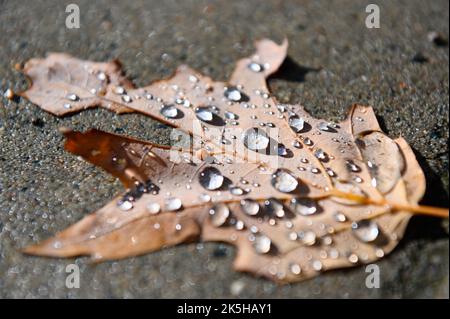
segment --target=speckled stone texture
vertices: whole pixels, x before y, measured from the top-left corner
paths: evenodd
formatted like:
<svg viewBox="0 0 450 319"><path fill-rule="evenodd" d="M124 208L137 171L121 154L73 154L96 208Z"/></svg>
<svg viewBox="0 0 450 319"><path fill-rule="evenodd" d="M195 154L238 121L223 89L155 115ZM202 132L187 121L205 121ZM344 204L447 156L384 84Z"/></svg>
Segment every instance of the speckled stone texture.
<svg viewBox="0 0 450 319"><path fill-rule="evenodd" d="M373 106L385 130L393 137L403 135L414 149L427 177L428 189L423 203L448 207L449 48L447 43L430 42L427 35L431 31L439 32L445 41L449 37L448 0L356 1L171 1L77 1L81 11L81 29L65 29L65 3L60 1L0 1L0 93L9 88L18 91L26 87L25 78L13 69L13 65L52 51L68 52L81 58L103 61L118 57L122 61L127 74L139 86L171 74L177 65L184 63L218 80L226 80L232 71L234 60L252 53L254 39L266 37L281 41L284 36L290 40L289 58L279 73L270 80L270 87L281 102L302 103L314 115L333 120L342 118L351 102L365 103ZM65 152L58 127L64 126L82 130L92 127L163 143L168 143L169 130L151 119L134 114L120 116L98 109L64 118L56 118L21 98L10 101L2 97L0 101L0 298L76 298L80 297L211 298L223 297L308 298L334 297L339 298L449 298L449 256L448 223L433 218L415 217L410 224L405 238L393 253L378 263L381 273L381 289L366 289L364 267L331 272L302 283L283 286L232 271L232 262L235 252L232 247L215 243L183 245L140 257L94 265L87 258L71 259L53 259L23 256L18 248L43 239L65 228L106 203L122 189L119 183L102 171ZM366 4L376 2L381 8L381 29L367 29L364 25ZM78 290L65 288L65 266L71 263L79 265L81 273L81 286Z"/></svg>

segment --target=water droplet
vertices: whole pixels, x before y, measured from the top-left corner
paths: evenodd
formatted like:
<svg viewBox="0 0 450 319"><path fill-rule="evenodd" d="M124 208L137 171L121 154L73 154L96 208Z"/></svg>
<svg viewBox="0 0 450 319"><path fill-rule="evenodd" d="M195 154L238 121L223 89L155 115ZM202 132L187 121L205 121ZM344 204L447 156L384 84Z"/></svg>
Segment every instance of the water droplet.
<svg viewBox="0 0 450 319"><path fill-rule="evenodd" d="M362 169L351 160L347 160L346 163L347 168L352 172L360 172L361 170Z"/></svg>
<svg viewBox="0 0 450 319"><path fill-rule="evenodd" d="M278 169L272 176L271 182L273 187L279 191L285 193L289 193L295 190L298 186L298 180L291 173L291 172L285 169Z"/></svg>
<svg viewBox="0 0 450 319"><path fill-rule="evenodd" d="M244 190L242 188L235 186L230 188L230 192L232 195L239 196L244 194Z"/></svg>
<svg viewBox="0 0 450 319"><path fill-rule="evenodd" d="M323 266L322 262L318 260L314 260L312 263L312 266L315 271L321 271L323 267Z"/></svg>
<svg viewBox="0 0 450 319"><path fill-rule="evenodd" d="M269 252L271 247L271 242L270 238L264 235L259 235L255 236L254 244L255 251L259 254L265 254Z"/></svg>
<svg viewBox="0 0 450 319"><path fill-rule="evenodd" d="M363 181L363 179L361 177L357 176L355 176L354 179L355 182L358 183L362 183Z"/></svg>
<svg viewBox="0 0 450 319"><path fill-rule="evenodd" d="M182 228L181 224L176 224L175 229L178 231L180 231Z"/></svg>
<svg viewBox="0 0 450 319"><path fill-rule="evenodd" d="M379 258L381 258L385 255L383 249L379 248L377 250L376 248L375 255Z"/></svg>
<svg viewBox="0 0 450 319"><path fill-rule="evenodd" d="M178 210L182 207L182 203L180 199L179 198L171 197L165 200L165 206L168 211L174 211Z"/></svg>
<svg viewBox="0 0 450 319"><path fill-rule="evenodd" d="M315 157L322 161L327 161L328 159L328 154L321 149L317 149L314 153Z"/></svg>
<svg viewBox="0 0 450 319"><path fill-rule="evenodd" d="M244 222L241 220L237 220L235 226L236 230L243 230L245 226Z"/></svg>
<svg viewBox="0 0 450 319"><path fill-rule="evenodd" d="M196 83L200 80L194 75L189 75L188 80L189 78L189 81L193 83Z"/></svg>
<svg viewBox="0 0 450 319"><path fill-rule="evenodd" d="M367 220L363 220L361 221L352 223L352 230L354 235L360 240L364 242L371 242L375 240L378 236L379 234L379 230L378 226L375 221Z"/></svg>
<svg viewBox="0 0 450 319"><path fill-rule="evenodd" d="M264 207L266 212L271 216L275 216L281 218L285 216L285 213L283 205L281 202L274 198L270 198L264 202Z"/></svg>
<svg viewBox="0 0 450 319"><path fill-rule="evenodd" d="M335 212L334 215L334 219L338 222L346 222L347 220L347 219L346 215L341 212Z"/></svg>
<svg viewBox="0 0 450 319"><path fill-rule="evenodd" d="M302 144L298 141L297 140L293 142L292 145L296 148L300 149L302 146Z"/></svg>
<svg viewBox="0 0 450 319"><path fill-rule="evenodd" d="M299 232L299 235L298 233L299 238L302 242L304 244L308 246L311 246L315 244L316 242L316 235L314 232L310 231L305 231L307 232Z"/></svg>
<svg viewBox="0 0 450 319"><path fill-rule="evenodd" d="M224 177L218 169L214 167L206 167L199 175L199 181L200 183L205 189L210 190L216 190L220 188L223 184L224 180Z"/></svg>
<svg viewBox="0 0 450 319"><path fill-rule="evenodd" d="M248 64L248 67L251 71L256 72L262 72L264 70L264 66L261 64L254 62L252 62Z"/></svg>
<svg viewBox="0 0 450 319"><path fill-rule="evenodd" d="M242 100L242 93L235 87L228 87L224 92L224 96L230 101L234 102L238 102Z"/></svg>
<svg viewBox="0 0 450 319"><path fill-rule="evenodd" d="M289 268L292 274L293 273L295 275L299 275L301 273L301 269L300 265L296 264L297 263L294 263L290 264Z"/></svg>
<svg viewBox="0 0 450 319"><path fill-rule="evenodd" d="M306 137L304 139L304 144L308 146L312 146L314 143L310 138Z"/></svg>
<svg viewBox="0 0 450 319"><path fill-rule="evenodd" d="M245 146L249 149L254 151L263 150L267 148L269 144L270 140L265 132L260 129L256 128L249 128L243 135L243 142Z"/></svg>
<svg viewBox="0 0 450 319"><path fill-rule="evenodd" d="M179 111L174 105L170 104L166 105L165 105L160 109L160 113L167 118L177 118L179 115Z"/></svg>
<svg viewBox="0 0 450 319"><path fill-rule="evenodd" d="M211 201L211 196L207 194L201 194L200 197L199 197L202 202L206 203Z"/></svg>
<svg viewBox="0 0 450 319"><path fill-rule="evenodd" d="M101 81L105 81L107 79L107 75L103 72L99 72L97 75L97 79Z"/></svg>
<svg viewBox="0 0 450 319"><path fill-rule="evenodd" d="M357 255L355 254L351 254L348 258L349 262L353 263L353 264L357 263L359 259Z"/></svg>
<svg viewBox="0 0 450 319"><path fill-rule="evenodd" d="M116 87L115 87L114 91L115 93L120 95L125 93L125 89L123 87L119 86L118 86Z"/></svg>
<svg viewBox="0 0 450 319"><path fill-rule="evenodd" d="M306 216L312 215L317 213L318 209L317 202L314 200L306 198L295 198L291 200L291 204L294 211L301 215Z"/></svg>
<svg viewBox="0 0 450 319"><path fill-rule="evenodd" d="M118 204L119 208L124 211L127 211L133 208L133 204L132 201L128 200L120 200Z"/></svg>
<svg viewBox="0 0 450 319"><path fill-rule="evenodd" d="M70 93L66 95L66 99L73 101L75 101L79 100L79 98L76 94L72 93Z"/></svg>
<svg viewBox="0 0 450 319"><path fill-rule="evenodd" d="M330 177L335 177L336 175L336 174L331 168L327 168L326 171Z"/></svg>
<svg viewBox="0 0 450 319"><path fill-rule="evenodd" d="M130 103L132 99L131 98L129 95L122 95L121 99L126 103Z"/></svg>
<svg viewBox="0 0 450 319"><path fill-rule="evenodd" d="M197 107L195 110L196 117L202 121L207 122L212 122L214 118L214 114L211 110L210 107Z"/></svg>
<svg viewBox="0 0 450 319"><path fill-rule="evenodd" d="M320 122L317 127L318 127L318 129L322 131L329 132L334 131L334 129L330 127L328 123L322 122Z"/></svg>
<svg viewBox="0 0 450 319"><path fill-rule="evenodd" d="M70 103L66 103L62 106L66 109L70 109L72 107Z"/></svg>
<svg viewBox="0 0 450 319"><path fill-rule="evenodd" d="M277 151L279 156L284 156L288 155L288 151L286 147L282 144L278 144L278 149Z"/></svg>
<svg viewBox="0 0 450 319"><path fill-rule="evenodd" d="M236 120L238 119L238 115L232 112L227 111L223 114L225 114L225 118L231 120Z"/></svg>
<svg viewBox="0 0 450 319"><path fill-rule="evenodd" d="M304 129L304 125L305 123L304 119L297 116L297 115L293 115L289 117L288 122L291 128L295 133L299 133L300 132Z"/></svg>
<svg viewBox="0 0 450 319"><path fill-rule="evenodd" d="M218 203L220 204L215 205L211 208L209 212L211 221L214 226L217 227L223 226L227 221L230 215L230 212L228 206L222 203Z"/></svg>
<svg viewBox="0 0 450 319"><path fill-rule="evenodd" d="M259 203L251 199L245 199L240 201L240 203L243 210L247 215L254 216L258 214L260 208Z"/></svg>
<svg viewBox="0 0 450 319"><path fill-rule="evenodd" d="M159 204L154 202L152 202L147 205L147 211L151 214L157 214L159 213L161 208Z"/></svg>

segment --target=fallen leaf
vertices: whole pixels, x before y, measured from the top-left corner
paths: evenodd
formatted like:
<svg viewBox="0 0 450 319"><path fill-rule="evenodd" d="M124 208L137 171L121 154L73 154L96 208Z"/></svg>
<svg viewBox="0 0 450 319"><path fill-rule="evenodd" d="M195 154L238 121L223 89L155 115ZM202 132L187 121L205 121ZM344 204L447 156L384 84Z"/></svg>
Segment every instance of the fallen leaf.
<svg viewBox="0 0 450 319"><path fill-rule="evenodd" d="M60 257L89 255L96 261L122 258L146 253L189 241L216 241L229 243L238 247L234 268L280 282L294 282L313 277L327 270L374 262L393 250L402 237L412 212L448 217L448 212L442 209L416 205L425 192L425 179L412 151L403 139L392 140L381 131L371 106L353 105L346 120L336 124L314 118L299 105L281 105L271 96L266 83L267 77L279 68L286 56L287 40L280 45L268 40L256 42L256 54L238 61L229 83L216 82L185 66L180 66L173 77L137 89L125 79L117 62L99 63L80 60L65 54L51 54L45 59L32 59L25 64L23 71L30 78L32 85L22 95L45 110L59 116L96 106L104 107L116 112L141 112L175 128L170 147L94 130L82 133L64 129L67 150L104 169L121 180L127 190L105 206L52 238L23 250L29 254Z"/></svg>

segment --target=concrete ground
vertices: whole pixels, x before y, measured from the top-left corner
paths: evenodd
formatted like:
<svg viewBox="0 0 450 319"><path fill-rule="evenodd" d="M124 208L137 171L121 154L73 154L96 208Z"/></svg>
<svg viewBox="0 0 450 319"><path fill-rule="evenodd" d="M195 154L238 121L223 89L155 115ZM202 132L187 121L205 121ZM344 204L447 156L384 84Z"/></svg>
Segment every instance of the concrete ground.
<svg viewBox="0 0 450 319"><path fill-rule="evenodd" d="M170 75L178 64L184 63L218 80L225 80L231 73L234 61L251 53L254 39L268 37L280 41L284 36L290 40L289 59L282 69L270 82L271 89L281 102L300 102L314 115L336 120L343 117L349 105L355 102L373 105L385 130L393 137L401 135L412 145L427 176L428 188L424 203L448 207L448 190L449 50L447 41L449 34L448 0L354 1L347 0L331 1L190 1L96 1L74 0L81 10L81 29L65 28L65 1L0 1L0 93L11 87L16 91L26 88L24 77L13 69L13 64L54 51L68 52L81 58L103 61L118 57L123 62L127 75L139 85ZM366 289L364 267L331 272L305 282L283 286L232 271L232 262L235 252L232 247L213 243L184 245L139 257L93 265L86 259L53 259L24 256L17 249L45 238L65 228L106 203L121 190L120 184L102 171L63 151L63 140L57 127L65 126L83 130L92 127L164 143L168 141L168 129L152 120L138 115L120 116L98 109L60 119L46 113L24 99L8 100L2 97L0 101L0 298L77 298L81 297L210 298L224 297L307 298L436 298L449 297L449 254L448 223L432 218L414 217L404 239L396 250L378 263L381 271L381 289ZM65 266L74 262L81 267L81 286L78 290L65 288ZM378 4L381 11L381 29L365 28L366 6L369 2ZM442 39L430 42L427 36L431 31L440 32Z"/></svg>

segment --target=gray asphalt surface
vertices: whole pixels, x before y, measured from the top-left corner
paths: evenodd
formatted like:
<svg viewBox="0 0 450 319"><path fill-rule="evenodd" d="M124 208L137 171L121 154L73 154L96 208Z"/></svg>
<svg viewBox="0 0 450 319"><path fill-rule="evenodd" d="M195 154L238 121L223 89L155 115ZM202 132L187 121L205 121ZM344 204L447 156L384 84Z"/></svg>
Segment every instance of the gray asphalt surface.
<svg viewBox="0 0 450 319"><path fill-rule="evenodd" d="M385 130L393 137L401 135L412 145L427 176L428 188L424 203L448 207L449 44L430 42L427 36L430 31L440 32L446 41L449 35L448 0L414 1L189 1L75 1L81 9L81 29L65 29L65 3L60 1L0 1L0 93L11 87L16 91L26 88L25 78L13 69L13 65L52 51L68 52L78 57L101 61L118 58L123 62L127 74L138 86L169 75L182 62L218 80L226 80L233 68L234 60L252 53L254 39L266 37L279 41L285 36L290 40L289 60L270 82L271 89L281 102L302 103L314 115L335 120L343 117L349 105L356 102L373 105ZM53 259L24 256L17 249L46 238L70 225L106 203L122 189L119 183L102 171L63 151L63 140L57 128L63 126L84 130L92 127L163 143L168 141L169 131L159 123L140 115L119 116L99 109L60 119L46 113L24 99L8 100L2 97L0 101L0 298L76 298L80 297L209 298L223 297L302 298L334 297L339 298L449 298L449 253L448 224L434 218L416 217L410 222L405 239L393 253L379 262L381 273L381 289L368 289L365 285L366 274L363 267L332 272L302 283L283 286L232 271L232 262L235 252L232 247L213 243L184 245L144 256L94 265L87 258L69 259ZM381 29L365 28L365 6L376 2L381 8ZM81 286L78 290L65 288L65 266L71 263L79 265L81 272Z"/></svg>

